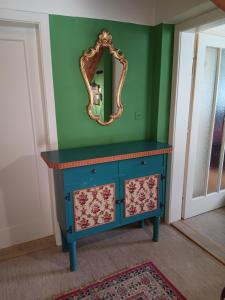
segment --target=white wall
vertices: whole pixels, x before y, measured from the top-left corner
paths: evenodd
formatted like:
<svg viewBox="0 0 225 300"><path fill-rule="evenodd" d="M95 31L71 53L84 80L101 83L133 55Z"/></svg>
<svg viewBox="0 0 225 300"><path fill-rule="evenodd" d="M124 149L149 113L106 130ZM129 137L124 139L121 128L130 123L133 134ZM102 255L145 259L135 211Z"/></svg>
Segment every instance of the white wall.
<svg viewBox="0 0 225 300"><path fill-rule="evenodd" d="M213 35L225 37L225 24L219 26L217 26L204 31L204 33L211 34Z"/></svg>
<svg viewBox="0 0 225 300"><path fill-rule="evenodd" d="M185 20L186 19L193 17L211 10L216 7L211 1L207 0L156 0L156 12L155 23L158 24L164 22L173 23L177 23Z"/></svg>
<svg viewBox="0 0 225 300"><path fill-rule="evenodd" d="M103 19L128 22L133 23L150 25L154 25L155 15L155 0L0 0L0 8L3 8L19 10L35 12L40 12L52 14L56 14L70 16L77 16L90 18Z"/></svg>
<svg viewBox="0 0 225 300"><path fill-rule="evenodd" d="M77 16L90 18L114 20L147 25L153 25L165 22L176 23L199 14L209 11L215 7L211 1L207 0L0 0L0 8L12 9L17 10L24 11L39 12L51 14L56 14L70 16Z"/></svg>

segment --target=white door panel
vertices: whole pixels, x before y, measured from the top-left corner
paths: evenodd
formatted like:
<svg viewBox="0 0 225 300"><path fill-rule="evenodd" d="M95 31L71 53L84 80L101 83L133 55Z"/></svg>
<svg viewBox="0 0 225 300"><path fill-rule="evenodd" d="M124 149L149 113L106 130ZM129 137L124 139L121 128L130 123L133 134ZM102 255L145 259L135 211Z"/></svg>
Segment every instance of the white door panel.
<svg viewBox="0 0 225 300"><path fill-rule="evenodd" d="M186 158L187 160L186 179L184 193L184 201L183 218L188 218L225 205L225 193L224 188L221 184L221 180L223 173L224 157L225 135L224 121L225 113L225 86L222 81L225 80L225 64L225 39L220 37L199 33L196 65L195 78L193 86L193 97L191 107L189 122L189 134L187 154Z"/></svg>
<svg viewBox="0 0 225 300"><path fill-rule="evenodd" d="M27 28L8 26L0 26L0 136L0 248L5 247L22 242L35 239L52 234L52 224L48 172L40 158L40 151L45 150L46 148L45 125L43 119L43 109L38 59L38 54L35 28Z"/></svg>

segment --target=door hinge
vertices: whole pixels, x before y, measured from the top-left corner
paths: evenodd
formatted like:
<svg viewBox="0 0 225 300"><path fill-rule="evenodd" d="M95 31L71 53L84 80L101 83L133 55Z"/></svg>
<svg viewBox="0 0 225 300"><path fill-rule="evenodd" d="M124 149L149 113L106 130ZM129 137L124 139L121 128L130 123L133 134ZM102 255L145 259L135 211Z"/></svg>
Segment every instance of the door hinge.
<svg viewBox="0 0 225 300"><path fill-rule="evenodd" d="M72 226L69 226L68 230L67 228L67 233L70 233L71 235L72 231Z"/></svg>
<svg viewBox="0 0 225 300"><path fill-rule="evenodd" d="M66 201L70 201L71 200L70 193L71 192L68 192L65 197L65 198Z"/></svg>
<svg viewBox="0 0 225 300"><path fill-rule="evenodd" d="M165 180L166 178L166 176L162 174L161 175L161 180Z"/></svg>
<svg viewBox="0 0 225 300"><path fill-rule="evenodd" d="M160 207L161 209L165 207L165 204L161 202L160 203Z"/></svg>

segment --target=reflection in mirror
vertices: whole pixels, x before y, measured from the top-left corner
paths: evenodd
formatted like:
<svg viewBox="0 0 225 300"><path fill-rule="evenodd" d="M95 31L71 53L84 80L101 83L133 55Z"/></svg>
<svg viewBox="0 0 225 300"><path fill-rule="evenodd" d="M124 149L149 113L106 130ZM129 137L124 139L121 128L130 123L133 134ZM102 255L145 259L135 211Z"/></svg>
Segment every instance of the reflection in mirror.
<svg viewBox="0 0 225 300"><path fill-rule="evenodd" d="M81 57L81 71L88 89L89 94L88 113L90 117L102 125L108 125L115 119L119 118L122 112L123 108L120 97L123 84L127 70L127 61L119 50L113 48L111 35L107 32L103 31L96 43L95 48L92 48Z"/></svg>

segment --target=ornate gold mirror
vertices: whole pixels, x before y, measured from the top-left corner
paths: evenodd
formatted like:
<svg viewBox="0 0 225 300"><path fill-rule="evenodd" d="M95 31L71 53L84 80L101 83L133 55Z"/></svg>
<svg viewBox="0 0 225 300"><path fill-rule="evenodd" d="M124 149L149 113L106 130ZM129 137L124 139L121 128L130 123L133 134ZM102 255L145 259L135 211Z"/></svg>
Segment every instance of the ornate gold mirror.
<svg viewBox="0 0 225 300"><path fill-rule="evenodd" d="M128 63L121 51L113 47L111 34L104 29L99 36L94 47L86 51L80 59L80 67L89 95L89 101L87 107L87 111L91 119L95 120L102 125L108 125L121 116L123 109L121 101L121 93L128 67Z"/></svg>

